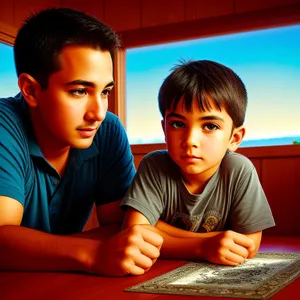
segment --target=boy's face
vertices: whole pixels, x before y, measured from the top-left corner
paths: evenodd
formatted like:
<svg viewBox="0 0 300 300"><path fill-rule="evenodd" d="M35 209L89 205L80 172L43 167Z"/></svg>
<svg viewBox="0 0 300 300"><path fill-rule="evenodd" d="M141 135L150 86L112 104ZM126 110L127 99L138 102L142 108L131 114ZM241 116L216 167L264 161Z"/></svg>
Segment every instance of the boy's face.
<svg viewBox="0 0 300 300"><path fill-rule="evenodd" d="M101 51L86 47L74 46L66 46L61 52L59 56L60 70L54 73L49 78L47 90L38 89L36 93L37 104L33 111L32 115L39 127L38 131L44 133L39 135L39 142L46 146L57 148L69 146L76 148L86 148L90 146L95 135L101 123L105 118L108 106L108 97L110 92L113 87L113 69L111 57L109 51Z"/></svg>
<svg viewBox="0 0 300 300"><path fill-rule="evenodd" d="M224 109L220 110L216 107L212 101L210 102L212 109L209 111L200 111L198 106L197 101L193 101L191 113L186 111L181 99L175 110L168 110L165 114L165 118L162 123L169 154L172 159L180 168L182 173L185 178L193 176L204 181L208 180L215 172L218 168L227 150L235 151L244 135L244 128L234 129L232 134L233 121Z"/></svg>

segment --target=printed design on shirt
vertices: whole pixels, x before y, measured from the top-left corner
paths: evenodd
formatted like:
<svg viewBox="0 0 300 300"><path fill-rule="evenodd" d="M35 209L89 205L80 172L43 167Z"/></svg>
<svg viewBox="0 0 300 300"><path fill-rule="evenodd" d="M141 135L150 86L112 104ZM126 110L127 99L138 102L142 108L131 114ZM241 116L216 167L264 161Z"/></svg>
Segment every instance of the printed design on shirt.
<svg viewBox="0 0 300 300"><path fill-rule="evenodd" d="M204 220L201 226L202 227L207 231L205 232L210 232L216 230L217 227L220 222L221 216L217 211L212 210L205 212L203 219Z"/></svg>
<svg viewBox="0 0 300 300"><path fill-rule="evenodd" d="M201 221L201 215L191 216L180 212L176 212L173 216L171 220L170 225L185 230L195 232L197 232L199 227L200 227Z"/></svg>

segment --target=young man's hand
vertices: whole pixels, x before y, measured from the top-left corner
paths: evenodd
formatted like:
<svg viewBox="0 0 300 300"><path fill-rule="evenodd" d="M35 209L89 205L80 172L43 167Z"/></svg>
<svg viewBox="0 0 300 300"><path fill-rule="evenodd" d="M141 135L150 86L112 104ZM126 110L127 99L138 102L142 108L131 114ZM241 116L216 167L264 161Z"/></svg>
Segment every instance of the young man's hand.
<svg viewBox="0 0 300 300"><path fill-rule="evenodd" d="M201 248L201 256L210 262L218 264L229 265L235 266L240 264L244 262L251 252L255 251L255 244L253 240L245 235L232 231L228 230L223 232L217 232L213 235L209 237L204 238Z"/></svg>
<svg viewBox="0 0 300 300"><path fill-rule="evenodd" d="M158 234L142 225L134 225L123 230L98 244L99 246L94 248L91 256L87 258L88 266L87 272L108 276L140 275L144 274L155 262L160 255L160 251L163 241L162 237Z"/></svg>

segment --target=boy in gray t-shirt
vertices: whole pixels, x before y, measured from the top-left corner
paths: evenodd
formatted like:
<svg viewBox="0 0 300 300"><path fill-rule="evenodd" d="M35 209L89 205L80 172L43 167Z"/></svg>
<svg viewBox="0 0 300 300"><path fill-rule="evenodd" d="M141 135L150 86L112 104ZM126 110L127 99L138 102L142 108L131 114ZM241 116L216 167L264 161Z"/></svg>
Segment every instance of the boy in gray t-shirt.
<svg viewBox="0 0 300 300"><path fill-rule="evenodd" d="M228 67L212 61L202 60L198 61L184 62L174 68L172 73L164 80L159 92L159 106L162 117L162 125L168 150L156 151L147 155L141 162L133 183L122 202L122 207L127 209L123 227L127 227L137 224L147 224L164 238L161 255L168 258L192 259L197 260L203 259L217 264L236 265L243 263L246 258L252 258L259 249L263 229L274 226L273 216L254 167L250 160L243 156L234 152L243 140L245 133L244 121L247 103L247 92L241 79Z"/></svg>

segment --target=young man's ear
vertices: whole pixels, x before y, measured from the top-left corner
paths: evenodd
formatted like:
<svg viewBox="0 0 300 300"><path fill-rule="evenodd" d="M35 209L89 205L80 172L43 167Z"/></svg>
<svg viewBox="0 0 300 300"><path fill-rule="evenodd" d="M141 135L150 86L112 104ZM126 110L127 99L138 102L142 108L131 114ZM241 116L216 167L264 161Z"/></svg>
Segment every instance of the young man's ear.
<svg viewBox="0 0 300 300"><path fill-rule="evenodd" d="M39 104L38 103L36 95L38 91L40 88L40 84L30 75L26 73L21 73L18 79L18 84L24 98L27 103L30 107L35 107Z"/></svg>
<svg viewBox="0 0 300 300"><path fill-rule="evenodd" d="M228 150L232 152L234 152L239 146L243 140L243 139L245 135L245 127L243 126L241 126L234 129L232 135L229 145Z"/></svg>

